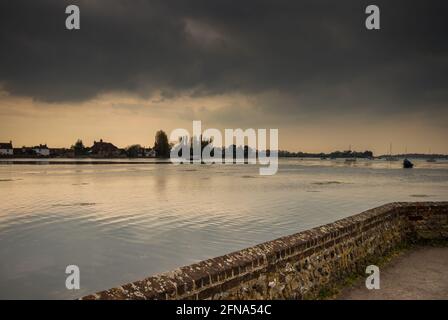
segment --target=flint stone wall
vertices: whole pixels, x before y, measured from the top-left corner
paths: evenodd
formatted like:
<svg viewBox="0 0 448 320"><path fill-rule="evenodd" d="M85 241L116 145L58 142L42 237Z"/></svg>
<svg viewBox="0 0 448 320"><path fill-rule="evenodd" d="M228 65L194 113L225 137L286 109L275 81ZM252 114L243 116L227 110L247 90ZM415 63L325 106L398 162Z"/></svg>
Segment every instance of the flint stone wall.
<svg viewBox="0 0 448 320"><path fill-rule="evenodd" d="M411 242L418 242L428 240L448 240L448 202L421 202L419 203L390 203L332 223L254 246L249 248L180 268L173 271L149 277L145 279L87 296L81 299L293 299L316 298L322 291L339 283L348 276L364 271L367 266L401 245Z"/></svg>

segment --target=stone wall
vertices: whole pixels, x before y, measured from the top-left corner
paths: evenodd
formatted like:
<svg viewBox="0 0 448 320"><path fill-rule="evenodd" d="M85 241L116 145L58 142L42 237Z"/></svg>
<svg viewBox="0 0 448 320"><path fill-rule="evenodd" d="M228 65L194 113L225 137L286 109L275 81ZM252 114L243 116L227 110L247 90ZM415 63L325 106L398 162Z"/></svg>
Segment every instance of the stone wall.
<svg viewBox="0 0 448 320"><path fill-rule="evenodd" d="M297 299L316 298L325 289L341 283L346 277L356 273L364 272L366 266L380 259L392 250L409 242L418 242L426 240L448 240L448 202L422 202L420 203L392 203L319 227L264 243L256 246L204 261L108 290L84 297L83 299Z"/></svg>

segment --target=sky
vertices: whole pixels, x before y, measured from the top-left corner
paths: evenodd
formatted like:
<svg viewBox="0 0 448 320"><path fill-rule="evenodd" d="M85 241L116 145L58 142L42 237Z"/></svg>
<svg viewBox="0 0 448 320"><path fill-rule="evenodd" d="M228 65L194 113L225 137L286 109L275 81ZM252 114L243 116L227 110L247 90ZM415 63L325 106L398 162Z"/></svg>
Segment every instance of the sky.
<svg viewBox="0 0 448 320"><path fill-rule="evenodd" d="M163 129L168 133L177 127L192 131L192 120L201 120L204 128L277 128L279 132L279 147L290 151L325 152L344 149L371 150L378 154L389 153L389 143L393 143L393 153L420 152L448 153L446 138L448 131L448 18L448 2L441 0L416 1L408 0L296 0L292 1L238 0L162 0L156 1L130 0L1 0L0 8L0 142L12 141L15 146L46 143L51 147L70 147L79 137L88 145L101 138L122 147L137 143L147 146L153 145L156 130ZM81 15L81 30L66 30L65 6L78 4ZM367 30L365 9L370 3L380 7L380 30Z"/></svg>

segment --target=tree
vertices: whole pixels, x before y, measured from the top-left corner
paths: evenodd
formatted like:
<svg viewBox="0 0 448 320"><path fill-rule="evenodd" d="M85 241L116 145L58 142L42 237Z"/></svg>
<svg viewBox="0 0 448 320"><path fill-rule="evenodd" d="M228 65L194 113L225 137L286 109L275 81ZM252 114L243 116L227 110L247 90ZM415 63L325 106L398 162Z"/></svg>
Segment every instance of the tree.
<svg viewBox="0 0 448 320"><path fill-rule="evenodd" d="M163 130L160 130L156 132L154 148L155 150L158 158L168 158L170 155L170 145L168 141L168 138L166 134Z"/></svg>
<svg viewBox="0 0 448 320"><path fill-rule="evenodd" d="M126 153L129 158L135 158L139 156L139 152L140 154L142 149L141 145L137 144L129 146L126 149Z"/></svg>
<svg viewBox="0 0 448 320"><path fill-rule="evenodd" d="M81 156L86 154L86 149L81 139L78 139L75 144L71 147L74 151L75 156Z"/></svg>

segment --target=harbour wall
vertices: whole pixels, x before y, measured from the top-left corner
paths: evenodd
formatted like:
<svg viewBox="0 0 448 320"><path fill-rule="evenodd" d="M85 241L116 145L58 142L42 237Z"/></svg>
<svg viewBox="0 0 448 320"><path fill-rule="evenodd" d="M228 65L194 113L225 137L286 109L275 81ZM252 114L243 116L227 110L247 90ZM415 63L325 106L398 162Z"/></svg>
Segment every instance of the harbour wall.
<svg viewBox="0 0 448 320"><path fill-rule="evenodd" d="M352 275L364 273L366 266L376 262L394 250L406 244L448 239L448 202L399 202L388 204L315 228L277 239L248 248L187 266L131 283L83 297L82 299L309 299L318 298L326 290L339 284Z"/></svg>

